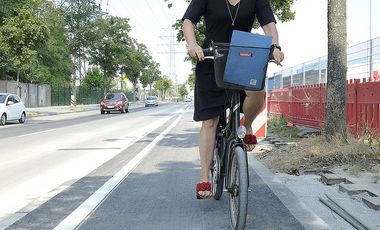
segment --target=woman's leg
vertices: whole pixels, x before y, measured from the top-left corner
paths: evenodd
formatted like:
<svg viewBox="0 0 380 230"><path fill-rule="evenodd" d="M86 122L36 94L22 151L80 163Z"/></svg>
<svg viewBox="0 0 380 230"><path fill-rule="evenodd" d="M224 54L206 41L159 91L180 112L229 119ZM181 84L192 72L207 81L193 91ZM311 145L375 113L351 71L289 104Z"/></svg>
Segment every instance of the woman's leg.
<svg viewBox="0 0 380 230"><path fill-rule="evenodd" d="M247 130L247 134L252 134L252 123L253 121L260 112L262 108L266 91L265 90L257 91L245 91L246 95L243 106L244 118L244 126L245 126ZM247 150L251 151L254 147L255 146L249 146L248 145Z"/></svg>
<svg viewBox="0 0 380 230"><path fill-rule="evenodd" d="M209 182L209 177L208 179L210 165L213 157L213 153L215 146L215 142L216 130L219 118L218 116L217 118L206 120L202 122L202 125L200 133L199 146L200 159L201 165L201 169L200 182ZM204 191L203 193L202 191L198 194L204 197L212 196L212 192Z"/></svg>

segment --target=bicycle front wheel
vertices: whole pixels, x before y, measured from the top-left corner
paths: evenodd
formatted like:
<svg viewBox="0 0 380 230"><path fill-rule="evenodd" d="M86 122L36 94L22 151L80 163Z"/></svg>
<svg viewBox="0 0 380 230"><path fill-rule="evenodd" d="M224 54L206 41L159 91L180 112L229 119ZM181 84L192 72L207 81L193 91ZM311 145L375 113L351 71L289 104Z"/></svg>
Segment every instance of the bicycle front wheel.
<svg viewBox="0 0 380 230"><path fill-rule="evenodd" d="M231 229L236 230L241 230L245 228L246 218L247 214L248 198L248 177L247 154L245 150L239 146L233 149L231 163L229 168L228 195L228 205L230 217Z"/></svg>

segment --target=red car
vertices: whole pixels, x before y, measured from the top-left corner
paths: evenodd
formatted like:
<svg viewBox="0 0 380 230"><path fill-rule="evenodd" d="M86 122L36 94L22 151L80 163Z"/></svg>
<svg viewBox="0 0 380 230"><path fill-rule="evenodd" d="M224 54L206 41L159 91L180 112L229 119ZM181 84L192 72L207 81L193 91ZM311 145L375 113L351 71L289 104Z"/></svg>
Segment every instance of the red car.
<svg viewBox="0 0 380 230"><path fill-rule="evenodd" d="M128 107L129 107L129 103L127 98L124 93L108 93L105 97L100 103L100 110L101 114L104 114L105 112L109 113L112 111L120 111L121 113L128 112L129 112Z"/></svg>

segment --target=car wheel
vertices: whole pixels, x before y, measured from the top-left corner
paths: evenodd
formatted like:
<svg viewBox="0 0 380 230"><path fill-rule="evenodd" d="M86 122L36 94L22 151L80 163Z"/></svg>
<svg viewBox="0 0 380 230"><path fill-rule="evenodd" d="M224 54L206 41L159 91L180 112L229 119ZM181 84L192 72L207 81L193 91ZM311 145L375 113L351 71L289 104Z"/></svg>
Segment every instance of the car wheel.
<svg viewBox="0 0 380 230"><path fill-rule="evenodd" d="M2 126L6 124L6 122L7 118L5 113L4 112L1 116L0 121L0 126Z"/></svg>
<svg viewBox="0 0 380 230"><path fill-rule="evenodd" d="M107 111L107 114L110 114L110 111Z"/></svg>
<svg viewBox="0 0 380 230"><path fill-rule="evenodd" d="M101 114L105 114L105 111L101 110L100 112Z"/></svg>
<svg viewBox="0 0 380 230"><path fill-rule="evenodd" d="M23 112L19 120L19 123L25 123L26 117L25 112Z"/></svg>

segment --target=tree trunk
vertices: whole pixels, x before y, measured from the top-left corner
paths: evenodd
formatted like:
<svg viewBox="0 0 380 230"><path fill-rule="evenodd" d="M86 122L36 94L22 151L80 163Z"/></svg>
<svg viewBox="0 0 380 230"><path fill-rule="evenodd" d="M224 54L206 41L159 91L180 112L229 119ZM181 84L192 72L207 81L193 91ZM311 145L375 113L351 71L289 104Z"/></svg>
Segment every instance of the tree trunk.
<svg viewBox="0 0 380 230"><path fill-rule="evenodd" d="M343 141L347 141L346 122L346 85L347 63L347 46L346 23L346 0L328 0L328 62L327 87L325 128L326 134L326 138L329 142L334 137L342 138Z"/></svg>
<svg viewBox="0 0 380 230"><path fill-rule="evenodd" d="M17 70L17 79L16 83L17 89L17 94L20 98L21 96L21 92L20 87L21 89L20 84L20 70Z"/></svg>

